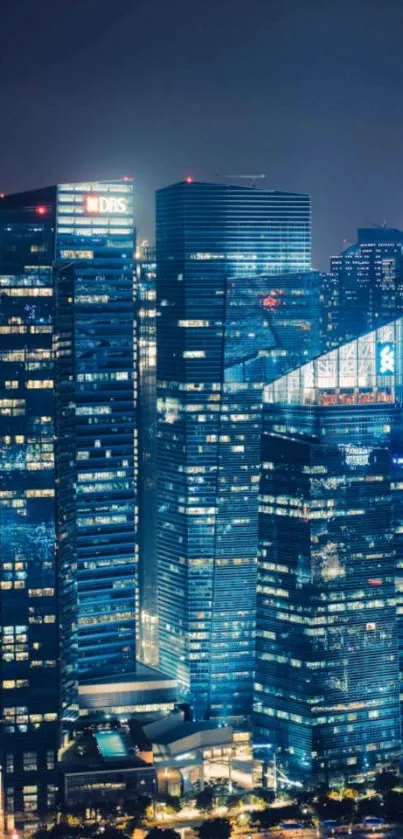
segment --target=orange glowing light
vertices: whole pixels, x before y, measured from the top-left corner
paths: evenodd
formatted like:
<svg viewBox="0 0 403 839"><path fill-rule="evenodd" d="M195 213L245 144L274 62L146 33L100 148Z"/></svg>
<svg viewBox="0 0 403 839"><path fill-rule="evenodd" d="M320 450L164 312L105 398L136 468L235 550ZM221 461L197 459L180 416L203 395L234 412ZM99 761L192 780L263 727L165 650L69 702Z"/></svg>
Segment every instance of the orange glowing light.
<svg viewBox="0 0 403 839"><path fill-rule="evenodd" d="M263 307L268 310L274 310L279 307L280 303L280 301L273 295L268 295L263 298Z"/></svg>

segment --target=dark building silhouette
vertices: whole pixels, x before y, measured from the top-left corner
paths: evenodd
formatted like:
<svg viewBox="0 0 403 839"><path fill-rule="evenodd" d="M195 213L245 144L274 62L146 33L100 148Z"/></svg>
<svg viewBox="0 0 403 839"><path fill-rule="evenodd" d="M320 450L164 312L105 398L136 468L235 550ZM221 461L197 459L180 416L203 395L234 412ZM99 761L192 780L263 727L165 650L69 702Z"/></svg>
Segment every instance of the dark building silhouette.
<svg viewBox="0 0 403 839"><path fill-rule="evenodd" d="M324 347L329 349L345 341L351 340L361 334L389 321L403 312L403 232L385 227L358 229L358 241L344 250L340 255L331 258L330 274L324 278L322 297L322 327Z"/></svg>

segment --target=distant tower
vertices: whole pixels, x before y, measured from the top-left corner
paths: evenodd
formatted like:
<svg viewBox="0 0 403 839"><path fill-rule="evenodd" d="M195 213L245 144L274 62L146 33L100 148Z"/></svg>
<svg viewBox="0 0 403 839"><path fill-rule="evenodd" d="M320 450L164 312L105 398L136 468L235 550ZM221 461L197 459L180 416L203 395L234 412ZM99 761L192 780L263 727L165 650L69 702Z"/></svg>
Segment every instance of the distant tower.
<svg viewBox="0 0 403 839"><path fill-rule="evenodd" d="M359 229L357 243L346 248L340 255L331 258L330 273L325 280L323 288L322 329L325 348L336 346L342 341L348 340L394 318L403 312L403 232L383 226Z"/></svg>

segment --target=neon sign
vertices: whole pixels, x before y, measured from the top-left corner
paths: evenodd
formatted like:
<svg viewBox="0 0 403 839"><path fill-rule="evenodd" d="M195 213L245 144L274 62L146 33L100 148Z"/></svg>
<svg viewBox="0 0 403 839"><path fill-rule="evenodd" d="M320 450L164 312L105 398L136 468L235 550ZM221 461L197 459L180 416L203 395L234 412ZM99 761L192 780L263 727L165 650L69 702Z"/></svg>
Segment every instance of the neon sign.
<svg viewBox="0 0 403 839"><path fill-rule="evenodd" d="M395 374L395 345L393 342L377 343L377 375L388 376Z"/></svg>
<svg viewBox="0 0 403 839"><path fill-rule="evenodd" d="M128 213L128 202L126 198L122 197L116 197L96 195L91 194L84 196L84 207L86 212L92 214L108 214L106 215L123 214Z"/></svg>

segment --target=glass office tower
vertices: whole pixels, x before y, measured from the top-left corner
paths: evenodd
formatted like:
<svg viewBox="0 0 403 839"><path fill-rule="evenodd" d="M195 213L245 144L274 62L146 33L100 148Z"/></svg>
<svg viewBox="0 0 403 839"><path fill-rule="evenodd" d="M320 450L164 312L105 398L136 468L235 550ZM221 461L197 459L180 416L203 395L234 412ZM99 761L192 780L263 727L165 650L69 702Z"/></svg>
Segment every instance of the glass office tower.
<svg viewBox="0 0 403 839"><path fill-rule="evenodd" d="M156 273L155 250L146 241L140 247L137 259L138 397L139 473L138 493L139 509L139 635L138 658L146 664L153 666L158 666L158 613L157 590L156 527L156 447L157 425L156 386L156 322L157 318L156 299Z"/></svg>
<svg viewBox="0 0 403 839"><path fill-rule="evenodd" d="M75 517L77 604L77 638L79 678L110 676L134 669L137 601L137 438L135 408L135 328L133 259L134 249L132 184L125 182L102 182L59 186L57 195L56 268L70 264L74 274L74 321L75 443L76 478Z"/></svg>
<svg viewBox="0 0 403 839"><path fill-rule="evenodd" d="M324 277L323 290L322 323L324 348L329 349L381 325L399 316L403 311L403 231L384 227L358 229L357 242L347 248L339 255L331 258L329 275Z"/></svg>
<svg viewBox="0 0 403 839"><path fill-rule="evenodd" d="M272 745L280 764L290 775L306 777L309 772L327 781L343 776L348 779L398 763L402 749L399 701L399 644L396 579L402 561L398 534L401 521L401 487L396 478L396 452L402 451L402 423L403 321L397 320L300 367L266 387L262 439L262 469L260 493L255 720L259 741Z"/></svg>
<svg viewBox="0 0 403 839"><path fill-rule="evenodd" d="M323 348L320 324L321 308L321 297L325 275L315 271L291 272L273 276L267 284L267 291L262 301L275 341L275 346L266 357L264 380L266 384L272 381L284 373L320 354Z"/></svg>
<svg viewBox="0 0 403 839"><path fill-rule="evenodd" d="M267 312L274 274L310 270L310 196L266 191L228 185L185 182L157 192L157 326L158 348L157 373L158 415L157 466L157 550L158 564L160 663L162 670L178 678L184 695L191 699L196 716L238 722L250 712L254 651L257 539L257 503L262 395L267 360L275 343Z"/></svg>
<svg viewBox="0 0 403 839"><path fill-rule="evenodd" d="M1 440L0 517L1 570L0 587L0 613L2 644L0 667L1 756L4 809L7 829L14 829L14 815L42 812L54 807L57 789L56 759L59 740L58 650L55 497L56 493L55 438L56 433L54 384L56 376L54 351L55 327L52 271L49 267L29 268L21 275L0 275L0 436Z"/></svg>
<svg viewBox="0 0 403 839"><path fill-rule="evenodd" d="M135 414L132 185L124 182L93 182L55 187L6 197L0 201L1 387L2 458L0 536L3 558L0 594L0 616L3 632L0 699L2 711L1 748L5 814L24 818L53 807L55 795L55 763L62 725L77 712L77 681L88 675L114 675L134 668L135 645L137 538L136 482L137 466Z"/></svg>

